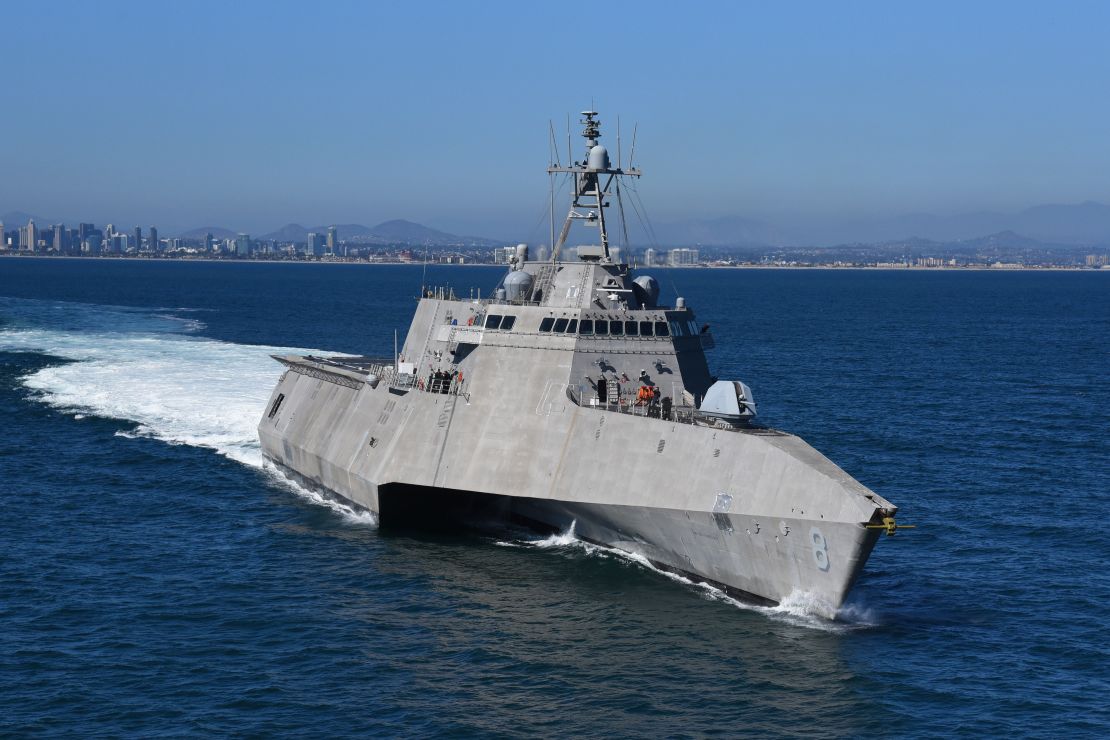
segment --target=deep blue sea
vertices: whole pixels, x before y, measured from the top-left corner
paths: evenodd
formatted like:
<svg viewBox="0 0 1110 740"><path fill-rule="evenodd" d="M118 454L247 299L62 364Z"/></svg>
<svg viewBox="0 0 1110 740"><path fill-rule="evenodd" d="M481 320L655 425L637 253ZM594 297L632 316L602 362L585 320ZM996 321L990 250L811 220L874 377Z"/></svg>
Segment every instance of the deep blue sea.
<svg viewBox="0 0 1110 740"><path fill-rule="evenodd" d="M755 609L564 537L378 530L372 519L305 493L263 466L254 430L281 367L268 356L287 347L389 355L395 329L404 336L421 282L421 267L198 263L2 258L0 270L0 735L509 736L977 736L1107 737L1110 727L1110 273L658 270L663 292L683 295L717 338L710 369L753 387L764 423L795 432L901 509L898 521L919 527L880 541L846 609L833 621L807 612L804 605ZM499 269L429 267L429 281L489 294Z"/></svg>

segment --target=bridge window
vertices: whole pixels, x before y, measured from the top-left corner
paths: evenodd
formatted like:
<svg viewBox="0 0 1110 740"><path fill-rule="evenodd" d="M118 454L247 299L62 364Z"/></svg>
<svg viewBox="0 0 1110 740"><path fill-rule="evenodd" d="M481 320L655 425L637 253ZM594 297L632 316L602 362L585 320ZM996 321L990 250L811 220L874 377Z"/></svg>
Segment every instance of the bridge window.
<svg viewBox="0 0 1110 740"><path fill-rule="evenodd" d="M556 320L552 317L545 317L541 322L539 329L540 332L550 332Z"/></svg>
<svg viewBox="0 0 1110 740"><path fill-rule="evenodd" d="M619 336L623 335L623 321L609 321L610 334L613 336Z"/></svg>
<svg viewBox="0 0 1110 740"><path fill-rule="evenodd" d="M508 331L512 329L515 323L515 316L509 315L503 318L501 324L501 330Z"/></svg>
<svg viewBox="0 0 1110 740"><path fill-rule="evenodd" d="M608 321L600 319L595 322L595 331L596 335L603 336L608 335Z"/></svg>
<svg viewBox="0 0 1110 740"><path fill-rule="evenodd" d="M667 322L663 321L655 321L655 332L656 336L660 336L665 337L669 335L669 332Z"/></svg>
<svg viewBox="0 0 1110 740"><path fill-rule="evenodd" d="M639 323L640 331L640 335L643 336L649 337L653 335L653 325L651 321L642 321Z"/></svg>
<svg viewBox="0 0 1110 740"><path fill-rule="evenodd" d="M624 324L625 335L630 336L638 336L638 322L634 321L626 321Z"/></svg>
<svg viewBox="0 0 1110 740"><path fill-rule="evenodd" d="M690 335L697 336L699 332L696 322L693 320L688 320L687 325Z"/></svg>
<svg viewBox="0 0 1110 740"><path fill-rule="evenodd" d="M583 335L592 335L594 332L594 320L586 319L581 321L579 333Z"/></svg>
<svg viewBox="0 0 1110 740"><path fill-rule="evenodd" d="M573 334L577 333L578 323L578 319L571 319L568 324L566 331L569 334Z"/></svg>
<svg viewBox="0 0 1110 740"><path fill-rule="evenodd" d="M686 334L681 323L676 321L671 321L670 323L671 331L674 336L683 336Z"/></svg>
<svg viewBox="0 0 1110 740"><path fill-rule="evenodd" d="M554 332L559 333L565 332L568 324L568 319L564 318L560 318L555 321L554 326Z"/></svg>
<svg viewBox="0 0 1110 740"><path fill-rule="evenodd" d="M485 324L485 328L490 329L497 329L500 327L503 316L491 314L487 316Z"/></svg>

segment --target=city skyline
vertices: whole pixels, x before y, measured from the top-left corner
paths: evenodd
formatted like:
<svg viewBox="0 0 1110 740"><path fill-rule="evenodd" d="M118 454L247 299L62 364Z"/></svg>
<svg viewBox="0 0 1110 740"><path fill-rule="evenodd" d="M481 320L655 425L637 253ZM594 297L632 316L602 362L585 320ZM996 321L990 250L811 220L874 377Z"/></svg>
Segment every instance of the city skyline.
<svg viewBox="0 0 1110 740"><path fill-rule="evenodd" d="M305 232L300 240L287 229L255 239L245 232L215 236L211 232L161 239L156 226L149 226L145 240L138 225L130 233L110 223L99 229L94 223L81 223L75 229L56 222L43 230L31 217L26 224L10 232L0 220L0 256L107 257L191 259L218 259L384 263L509 264L517 260L520 249L531 247L532 259L543 263L552 258L550 245L499 245L490 250L491 242L464 239L440 232L430 232L449 239L435 244L360 232L343 240L336 225ZM1091 268L1106 269L1110 261L1110 246L1045 243L1009 232L946 244L918 238L875 244L846 244L831 248L754 246L661 247L611 246L612 259L641 267L690 267L694 266L930 268L1073 269ZM579 248L567 245L560 253L562 261L578 259ZM417 229L410 234L427 233L425 226L392 221L378 226L389 227L401 223Z"/></svg>
<svg viewBox="0 0 1110 740"><path fill-rule="evenodd" d="M565 117L592 105L601 111L604 142L615 151L618 115L626 157L637 124L637 159L647 175L639 187L653 220L744 218L819 236L921 212L945 217L982 211L1013 213L1044 203L1110 202L1110 145L1101 131L1110 106L1098 92L1110 68L1100 37L1110 12L1101 4L937 4L916 8L863 3L846 8L801 3L766 8L711 4L686 9L678 21L667 4L614 5L569 26L563 11L505 4L396 6L331 5L315 9L274 3L261 15L255 6L99 4L60 3L11 7L7 29L52 29L48 44L36 33L8 33L6 100L34 100L29 114L4 116L0 207L66 219L110 214L120 224L158 222L169 234L209 224L260 234L282 223L371 223L402 217L453 233L534 242L535 222L546 206L549 119L565 161ZM599 83L584 83L580 67L564 53L572 42L595 43L607 73ZM121 35L130 39L126 54L89 53L85 38ZM131 117L113 115L122 96L143 100ZM289 54L308 41L311 53Z"/></svg>

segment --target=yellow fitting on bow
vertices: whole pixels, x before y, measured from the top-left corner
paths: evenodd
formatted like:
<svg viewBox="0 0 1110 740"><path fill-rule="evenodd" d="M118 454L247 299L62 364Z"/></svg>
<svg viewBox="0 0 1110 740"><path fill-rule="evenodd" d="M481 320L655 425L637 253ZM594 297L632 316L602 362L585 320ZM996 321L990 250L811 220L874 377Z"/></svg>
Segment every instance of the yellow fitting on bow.
<svg viewBox="0 0 1110 740"><path fill-rule="evenodd" d="M884 517L881 524L866 524L864 528L873 529L884 529L887 536L891 536L895 535L898 529L903 529L916 528L916 525L902 525L896 524L895 518L891 516L889 517Z"/></svg>

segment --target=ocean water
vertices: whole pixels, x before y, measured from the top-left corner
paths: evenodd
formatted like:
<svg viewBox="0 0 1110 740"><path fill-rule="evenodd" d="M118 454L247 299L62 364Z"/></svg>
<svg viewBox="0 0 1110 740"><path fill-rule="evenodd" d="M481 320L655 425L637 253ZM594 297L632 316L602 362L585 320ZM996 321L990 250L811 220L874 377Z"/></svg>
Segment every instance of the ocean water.
<svg viewBox="0 0 1110 740"><path fill-rule="evenodd" d="M372 517L308 494L266 469L254 429L280 368L268 355L291 348L386 355L407 326L421 279L421 267L2 259L0 274L0 735L150 735L755 736L1105 736L1110 734L1110 537L1106 536L1110 479L1110 275L1087 273L658 270L665 294L682 294L717 336L710 367L752 385L765 423L797 433L900 508L899 521L919 527L881 540L846 608L830 620L802 599L773 609L754 608L562 534L545 538L512 529L495 536L379 530ZM429 281L488 293L500 274L495 268L430 268Z"/></svg>

